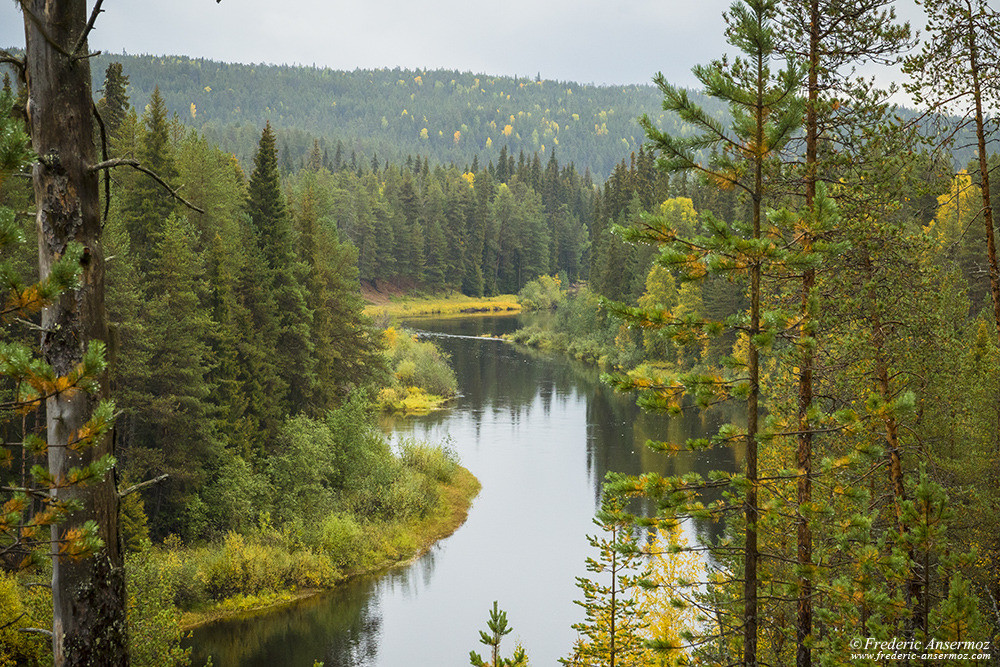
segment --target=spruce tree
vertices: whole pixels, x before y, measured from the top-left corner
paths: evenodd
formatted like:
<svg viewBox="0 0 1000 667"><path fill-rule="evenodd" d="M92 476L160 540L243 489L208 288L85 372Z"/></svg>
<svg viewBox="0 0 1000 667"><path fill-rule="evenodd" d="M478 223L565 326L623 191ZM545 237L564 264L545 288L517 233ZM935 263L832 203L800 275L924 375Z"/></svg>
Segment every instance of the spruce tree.
<svg viewBox="0 0 1000 667"><path fill-rule="evenodd" d="M247 200L251 225L266 275L266 287L277 310L277 338L273 352L277 361L279 374L289 393L284 397L273 397L287 412L296 413L305 410L316 383L314 345L311 335L313 313L307 306L305 293L300 280L305 268L299 261L296 251L296 240L292 221L287 211L281 187L274 134L268 122L262 132L247 192Z"/></svg>
<svg viewBox="0 0 1000 667"><path fill-rule="evenodd" d="M157 237L169 215L176 210L176 201L154 180L143 175L133 179L124 197L123 208L125 227L129 235L131 246L139 261L139 268L144 273L149 271L151 253ZM177 177L166 107L158 88L156 88L142 117L142 125L136 138L139 159L143 166L155 173L172 187Z"/></svg>
<svg viewBox="0 0 1000 667"><path fill-rule="evenodd" d="M111 62L106 69L103 90L103 97L97 102L97 107L109 136L115 138L130 106L127 90L129 83L129 77L124 75L122 63Z"/></svg>

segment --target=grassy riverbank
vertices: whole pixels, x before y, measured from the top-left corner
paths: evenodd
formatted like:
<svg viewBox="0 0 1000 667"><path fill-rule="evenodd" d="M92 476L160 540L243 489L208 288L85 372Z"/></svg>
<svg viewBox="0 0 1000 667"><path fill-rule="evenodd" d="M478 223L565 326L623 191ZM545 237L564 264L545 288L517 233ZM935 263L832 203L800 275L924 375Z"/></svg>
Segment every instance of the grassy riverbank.
<svg viewBox="0 0 1000 667"><path fill-rule="evenodd" d="M379 298L366 293L369 303L364 310L365 314L376 319L383 318L391 320L401 318L432 316L440 317L498 313L506 313L511 314L520 312L521 308L516 295L500 295L492 297L469 297L456 292L433 296L401 295Z"/></svg>
<svg viewBox="0 0 1000 667"><path fill-rule="evenodd" d="M230 617L243 617L270 612L329 589L353 577L374 573L410 562L424 553L437 541L451 535L465 522L472 503L481 487L475 476L465 468L458 467L450 480L438 484L439 501L433 511L416 520L373 524L361 527L361 541L373 540L371 544L355 544L348 547L356 556L353 569L336 572L321 582L307 577L298 582L288 582L280 588L250 593L265 586L264 582L254 581L249 573L243 589L219 600L204 600L182 614L179 621L181 628L186 631L204 624ZM257 566L247 562L239 553L261 548L263 544L228 538L223 543L197 549L167 550L153 557L164 563L183 561L207 563L219 555L236 556L235 569ZM211 577L210 567L198 569L195 576L204 581ZM286 550L278 560L295 559L294 554Z"/></svg>
<svg viewBox="0 0 1000 667"><path fill-rule="evenodd" d="M257 472L234 456L224 470L228 493L211 506L209 518L228 528L200 539L185 540L173 533L152 544L144 529L142 505L129 495L123 523L128 554L126 565L129 628L132 667L165 667L191 663L182 645L185 629L220 618L255 614L334 587L352 577L381 570L412 559L462 524L480 485L473 475L461 466L452 450L411 440L392 446L375 424L371 406L359 398L318 420L299 416L288 421ZM51 575L44 562L17 575L0 574L0 608L11 613L0 629L0 664L51 665L51 646L42 636L20 630L51 627L51 594L43 585Z"/></svg>

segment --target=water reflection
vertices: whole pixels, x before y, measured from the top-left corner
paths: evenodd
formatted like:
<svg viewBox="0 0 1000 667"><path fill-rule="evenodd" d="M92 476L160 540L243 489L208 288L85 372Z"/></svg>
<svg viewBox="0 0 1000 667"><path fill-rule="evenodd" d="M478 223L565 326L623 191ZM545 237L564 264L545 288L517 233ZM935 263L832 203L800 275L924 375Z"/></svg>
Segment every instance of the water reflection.
<svg viewBox="0 0 1000 667"><path fill-rule="evenodd" d="M594 368L494 341L467 338L511 331L519 325L515 317L422 321L410 325L438 335L435 341L451 355L462 394L448 410L415 418L386 420L385 427L394 436L440 441L447 437L464 463L484 484L464 527L416 562L378 578L356 581L332 593L260 619L222 624L196 632L193 640L201 655L211 654L216 667L235 665L311 665L319 659L329 667L394 667L398 665L466 665L493 600L499 600L515 630L511 639L523 641L534 664L549 665L567 653L576 635L569 625L580 620L574 577L586 575L584 560L590 553L586 540L604 476L610 470L635 474L651 470L667 475L718 468L731 469L734 464L731 449L664 457L643 446L647 439L679 441L714 429L721 417L694 412L674 421L642 413L630 398L618 395L600 383ZM719 527L709 524L696 527L701 539L717 534Z"/></svg>

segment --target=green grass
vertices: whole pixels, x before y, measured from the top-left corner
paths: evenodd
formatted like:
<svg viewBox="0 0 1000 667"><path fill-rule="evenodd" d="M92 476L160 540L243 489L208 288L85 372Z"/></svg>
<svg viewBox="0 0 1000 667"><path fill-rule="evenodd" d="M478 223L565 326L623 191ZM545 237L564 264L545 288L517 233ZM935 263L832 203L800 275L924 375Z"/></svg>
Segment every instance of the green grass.
<svg viewBox="0 0 1000 667"><path fill-rule="evenodd" d="M365 314L374 318L385 317L392 318L407 317L462 316L503 312L508 313L520 312L521 308L515 295L500 295L492 297L469 297L456 292L450 294L424 297L418 296L393 297L387 304L370 304L364 309Z"/></svg>

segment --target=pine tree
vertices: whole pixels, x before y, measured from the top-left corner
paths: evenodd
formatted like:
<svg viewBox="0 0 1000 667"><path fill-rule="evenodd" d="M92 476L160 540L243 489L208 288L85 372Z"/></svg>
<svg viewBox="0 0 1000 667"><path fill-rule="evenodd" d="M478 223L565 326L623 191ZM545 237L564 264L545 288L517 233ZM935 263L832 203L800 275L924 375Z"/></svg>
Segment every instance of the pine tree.
<svg viewBox="0 0 1000 667"><path fill-rule="evenodd" d="M644 558L638 543L633 523L624 511L623 501L606 492L594 522L601 529L601 534L587 537L590 545L597 553L597 557L587 557L586 566L592 577L577 577L577 585L583 593L584 599L575 602L585 610L586 620L573 626L582 636L577 639L570 657L559 661L564 665L578 667L623 667L647 665L650 657L645 645L645 637L647 628L646 613L640 602L639 592L640 582L652 576L649 566L643 564Z"/></svg>
<svg viewBox="0 0 1000 667"><path fill-rule="evenodd" d="M711 97L727 101L733 116L733 127L725 128L691 101L687 91L668 84L661 74L655 78L665 97L664 108L697 125L703 134L680 140L656 129L647 116L640 121L661 156L658 165L667 170L696 170L721 187L738 187L751 202L751 220L729 225L709 214L702 217L706 236L685 239L661 218L642 228L619 228L628 240L662 244L663 248L658 263L681 270L687 279L703 277L707 272L746 276L750 308L737 326L748 342L746 358L732 361L735 377L691 373L667 381L647 377L617 378L614 382L619 389L646 391L642 405L671 412L680 411L683 395L690 394L698 405L706 406L735 395L746 399L746 428L726 427L712 440L719 442L741 439L745 442L745 474L723 482L734 490L734 506L716 508L713 512L742 509L742 611L738 626L743 630L739 658L744 665L757 665L760 616L758 580L761 567L757 525L760 520L758 450L761 436L758 420L761 409L760 353L772 346L779 316L765 315L762 279L765 270L797 261L783 252L782 231L764 218L765 172L791 138L803 111L794 94L801 76L794 66L773 75L769 66L774 57L776 3L768 0L753 0L732 6L727 17L729 42L744 51L745 57L693 69ZM718 330L718 326L658 309L636 309L614 305L614 309L630 321L641 325L687 329ZM669 507L701 484L692 480L659 480L647 475L632 487L652 494ZM697 159L693 150L716 145L726 147L707 165ZM828 223L828 206L815 216L818 224ZM708 442L695 442L691 446L706 446ZM678 512L677 505L667 511Z"/></svg>
<svg viewBox="0 0 1000 667"><path fill-rule="evenodd" d="M500 653L500 645L504 636L511 633L513 628L508 625L506 613L498 608L498 604L495 600L489 618L487 622L487 631L480 631L480 642L490 648L491 659L488 663L476 651L470 651L470 664L474 667L527 667L528 661L524 648L518 647L510 658L503 658Z"/></svg>
<svg viewBox="0 0 1000 667"><path fill-rule="evenodd" d="M865 62L892 64L898 61L898 54L909 46L909 24L897 25L890 0L864 0L848 5L837 0L790 0L783 7L780 51L787 57L800 59L806 70L802 84L805 99L803 185L804 211L815 209L817 185L830 177L827 170L836 150L825 144L831 137L844 137L843 127L871 109L880 94L863 82L851 81L855 65ZM798 423L797 463L799 471L798 505L807 507L811 501L813 446L814 381L817 329L818 295L815 267L808 267L802 272L800 293ZM810 583L802 579L797 626L797 667L808 667L812 662L808 646L812 633ZM811 560L811 538L808 521L800 515L798 527L798 555L800 568L807 569ZM804 232L798 241L802 251L807 254L824 241ZM838 110L845 103L852 110L849 115Z"/></svg>

